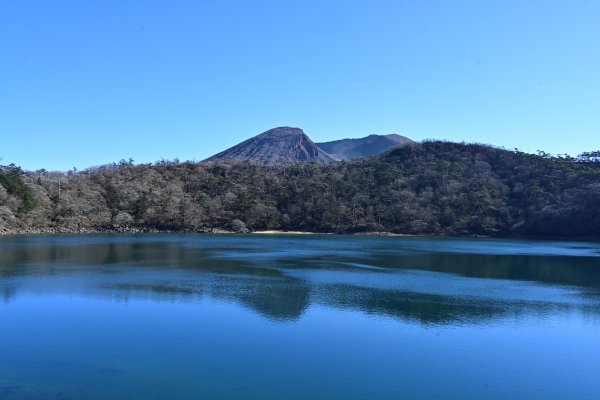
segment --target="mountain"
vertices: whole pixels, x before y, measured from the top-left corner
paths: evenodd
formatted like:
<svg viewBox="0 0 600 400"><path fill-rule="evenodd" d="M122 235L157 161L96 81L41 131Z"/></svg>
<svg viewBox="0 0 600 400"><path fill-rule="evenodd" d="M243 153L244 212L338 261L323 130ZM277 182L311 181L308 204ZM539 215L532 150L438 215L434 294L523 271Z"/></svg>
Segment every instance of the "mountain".
<svg viewBox="0 0 600 400"><path fill-rule="evenodd" d="M345 139L320 143L315 143L319 148L335 158L346 160L351 160L357 158L366 157L380 154L389 149L410 144L416 143L410 139L400 135L394 134L388 135L371 135L363 138L355 139Z"/></svg>
<svg viewBox="0 0 600 400"><path fill-rule="evenodd" d="M297 163L281 168L245 163L230 167L217 163L170 162L164 161L153 164L122 163L69 174L35 171L27 172L13 165L0 168L0 233L34 233L38 232L77 233L100 231L165 231L198 232L224 229L240 232L263 230L278 230L351 233L356 232L387 232L422 235L480 235L502 237L560 237L600 239L600 163L597 152L589 152L575 158L545 154L541 156L475 144L427 141L393 149L381 155L349 161L307 166ZM60 177L60 197L56 186Z"/></svg>
<svg viewBox="0 0 600 400"><path fill-rule="evenodd" d="M205 162L230 161L252 161L266 165L277 165L285 163L301 162L315 162L320 164L324 164L338 160L325 152L321 149L299 128L287 127L278 127L262 133L213 156L205 160Z"/></svg>

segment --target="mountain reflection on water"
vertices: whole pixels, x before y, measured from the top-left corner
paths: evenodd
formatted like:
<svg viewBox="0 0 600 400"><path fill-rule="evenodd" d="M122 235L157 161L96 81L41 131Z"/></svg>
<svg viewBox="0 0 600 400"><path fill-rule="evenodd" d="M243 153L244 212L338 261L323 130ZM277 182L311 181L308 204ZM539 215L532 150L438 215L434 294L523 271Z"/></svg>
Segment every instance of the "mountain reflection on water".
<svg viewBox="0 0 600 400"><path fill-rule="evenodd" d="M272 320L291 321L298 319L313 305L339 308L427 324L479 323L507 316L575 312L597 319L600 314L600 245L592 243L514 241L471 239L389 238L319 236L189 235L92 235L80 236L11 237L0 239L0 294L6 303L21 295L55 293L97 297L123 302L133 299L146 299L163 301L191 301L205 297L238 303Z"/></svg>

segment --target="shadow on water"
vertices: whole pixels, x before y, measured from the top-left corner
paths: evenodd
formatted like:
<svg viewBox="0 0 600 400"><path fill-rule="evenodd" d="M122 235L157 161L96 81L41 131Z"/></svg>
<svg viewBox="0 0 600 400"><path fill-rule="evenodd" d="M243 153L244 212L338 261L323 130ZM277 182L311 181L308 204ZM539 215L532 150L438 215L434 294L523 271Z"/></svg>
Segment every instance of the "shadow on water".
<svg viewBox="0 0 600 400"><path fill-rule="evenodd" d="M425 324L474 323L527 313L582 312L597 318L600 314L600 246L592 244L570 246L564 243L425 239L408 238L304 237L276 237L189 235L160 235L138 236L101 235L95 236L36 237L4 238L0 241L0 293L4 302L10 302L23 293L74 293L85 296L95 296L122 302L134 299L148 299L162 301L192 301L205 297L239 303L265 317L277 321L292 321L298 319L313 305L360 311L369 314L414 321Z"/></svg>

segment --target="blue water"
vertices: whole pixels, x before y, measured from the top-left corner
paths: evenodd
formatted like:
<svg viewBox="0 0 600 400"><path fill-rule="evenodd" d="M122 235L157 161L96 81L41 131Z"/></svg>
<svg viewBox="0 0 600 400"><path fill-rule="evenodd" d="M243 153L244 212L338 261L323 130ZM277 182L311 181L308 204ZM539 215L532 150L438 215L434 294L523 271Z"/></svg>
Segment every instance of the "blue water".
<svg viewBox="0 0 600 400"><path fill-rule="evenodd" d="M94 235L86 236L5 237L0 242L0 399L400 399L600 399L600 244L585 243L448 239L318 236L170 235Z"/></svg>

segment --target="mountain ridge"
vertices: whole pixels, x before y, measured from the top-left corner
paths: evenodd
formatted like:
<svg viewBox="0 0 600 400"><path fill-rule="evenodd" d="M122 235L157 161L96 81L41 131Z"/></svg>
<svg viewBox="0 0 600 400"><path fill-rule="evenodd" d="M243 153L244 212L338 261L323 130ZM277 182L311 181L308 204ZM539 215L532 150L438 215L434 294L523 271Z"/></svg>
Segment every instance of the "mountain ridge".
<svg viewBox="0 0 600 400"><path fill-rule="evenodd" d="M277 165L298 162L313 162L319 164L327 164L335 161L350 160L363 157L378 155L393 148L416 143L410 139L397 134L381 135L370 135L364 138L344 139L327 142L315 143L300 128L285 126L268 130L241 142L202 161L205 162L234 161L248 161L266 165Z"/></svg>
<svg viewBox="0 0 600 400"><path fill-rule="evenodd" d="M227 160L234 161L252 161L266 165L275 165L293 162L315 162L323 165L337 160L325 152L321 149L299 128L285 126L271 129L244 141L204 160L204 162L215 162Z"/></svg>
<svg viewBox="0 0 600 400"><path fill-rule="evenodd" d="M372 134L362 138L349 138L326 142L315 143L317 146L329 154L336 156L344 160L350 160L363 157L378 155L393 148L416 143L414 141L406 137L396 134L380 135Z"/></svg>

